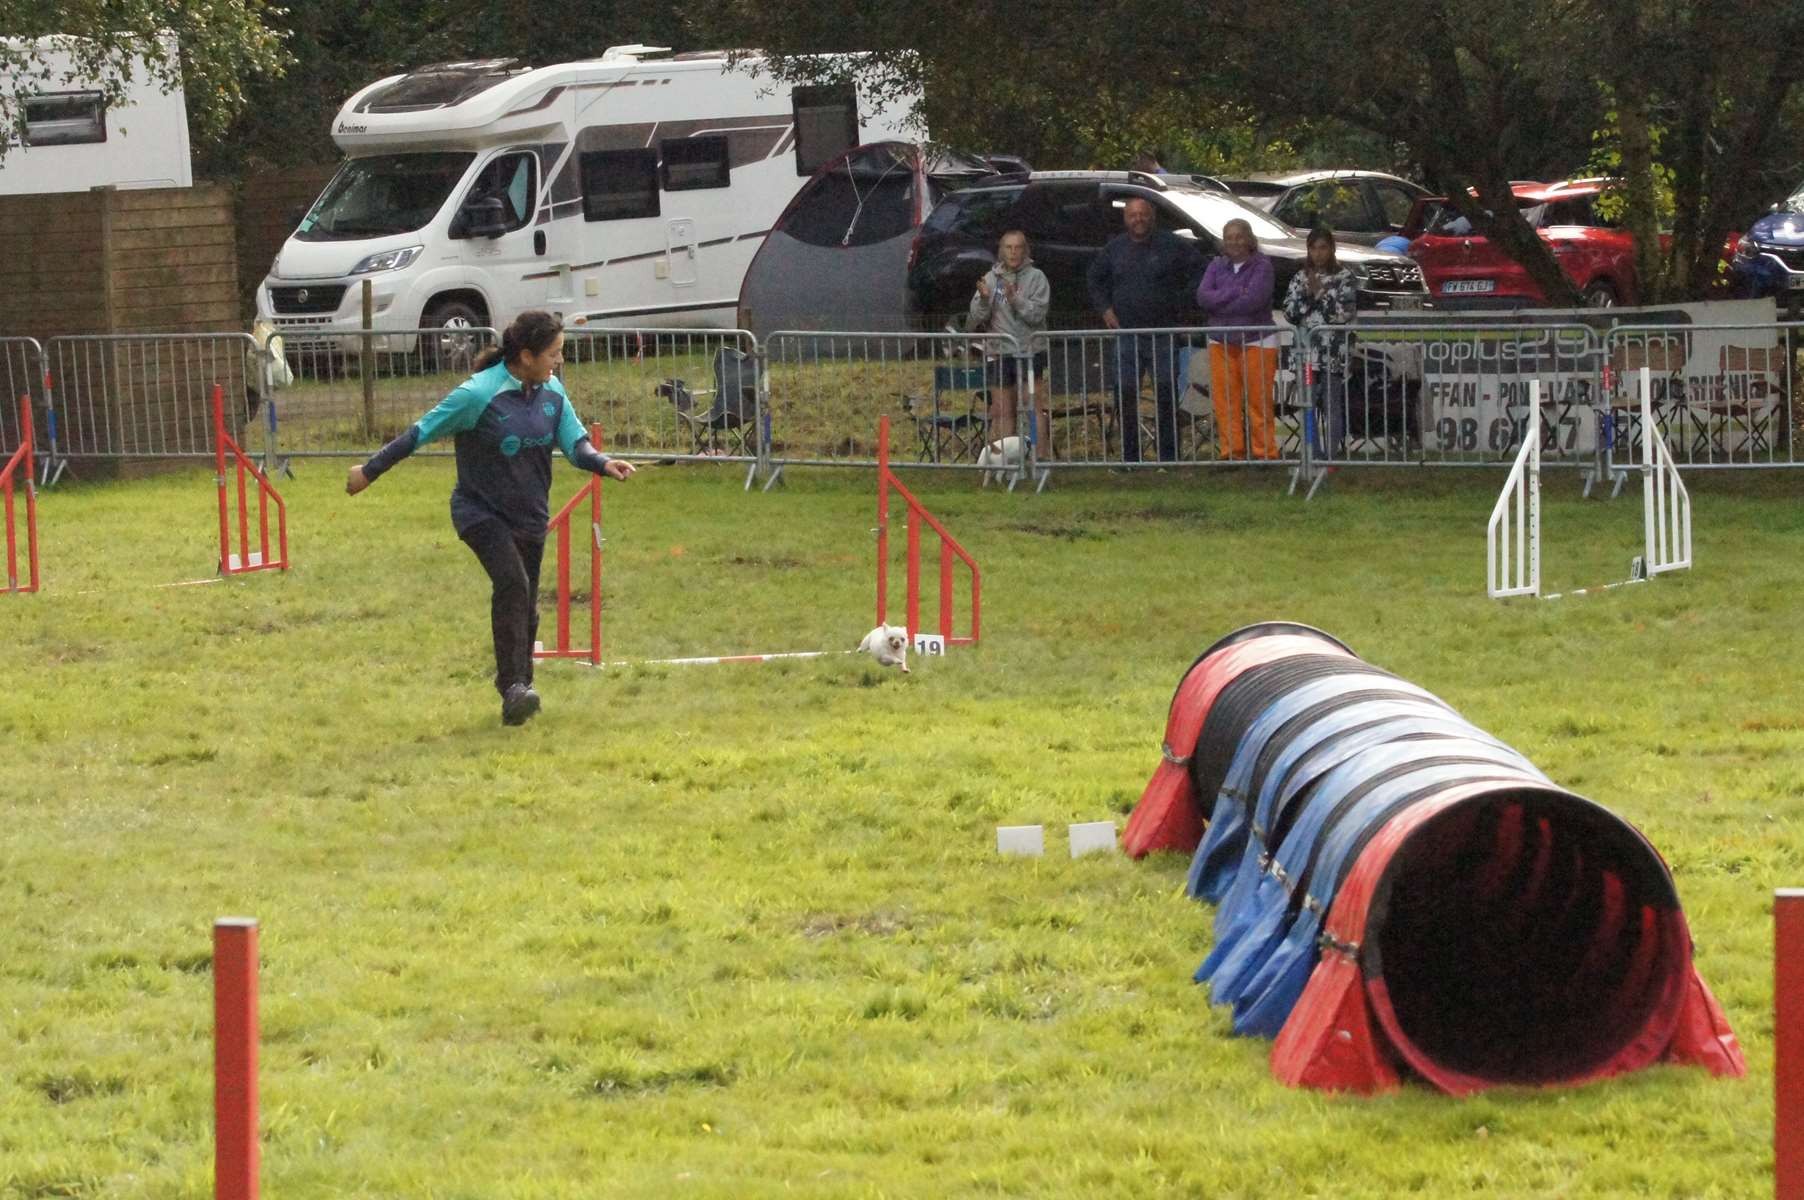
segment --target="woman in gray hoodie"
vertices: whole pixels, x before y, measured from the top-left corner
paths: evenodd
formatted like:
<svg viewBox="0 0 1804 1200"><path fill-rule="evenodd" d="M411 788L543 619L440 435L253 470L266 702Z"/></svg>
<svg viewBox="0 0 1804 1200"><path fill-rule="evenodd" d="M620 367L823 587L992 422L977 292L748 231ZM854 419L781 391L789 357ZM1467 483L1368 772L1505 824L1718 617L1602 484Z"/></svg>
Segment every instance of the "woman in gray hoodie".
<svg viewBox="0 0 1804 1200"><path fill-rule="evenodd" d="M967 315L966 332L1000 334L1015 343L990 369L989 437L992 441L1015 434L1021 357L1029 352L1031 336L1045 330L1051 297L1050 286L1044 274L1032 264L1026 234L1019 229L1004 232L999 245L997 263L978 280ZM1035 357L1036 394L1033 405L1039 416L1036 443L1040 457L1047 457L1046 365L1043 353Z"/></svg>

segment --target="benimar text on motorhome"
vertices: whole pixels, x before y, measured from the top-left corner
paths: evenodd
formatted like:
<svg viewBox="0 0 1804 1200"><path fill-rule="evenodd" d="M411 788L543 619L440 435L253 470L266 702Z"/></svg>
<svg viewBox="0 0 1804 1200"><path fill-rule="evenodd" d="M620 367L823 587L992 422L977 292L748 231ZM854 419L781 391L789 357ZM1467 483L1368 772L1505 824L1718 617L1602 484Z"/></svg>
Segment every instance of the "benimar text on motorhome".
<svg viewBox="0 0 1804 1200"><path fill-rule="evenodd" d="M884 106L863 102L852 83L789 87L718 51L662 57L664 48L612 47L596 60L528 69L506 60L440 64L379 81L354 94L334 119L333 137L348 157L285 243L258 293L258 310L286 334L290 348L332 341L362 327L362 280L372 281L372 327L393 330L503 324L527 308L548 308L566 319L616 327L723 327L731 324L744 271L763 237L798 188L819 166L863 141L895 136L908 116L908 97ZM386 349L409 349L412 337L386 339Z"/></svg>
<svg viewBox="0 0 1804 1200"><path fill-rule="evenodd" d="M18 97L17 127L0 133L9 142L0 163L0 196L85 191L95 187L142 188L190 187L193 183L185 95L179 80L157 80L145 55L129 58L114 89L84 73L84 43L72 37L55 36L36 39L6 39L11 58L24 58L26 63L0 84ZM163 54L172 60L177 53L173 36L163 36Z"/></svg>

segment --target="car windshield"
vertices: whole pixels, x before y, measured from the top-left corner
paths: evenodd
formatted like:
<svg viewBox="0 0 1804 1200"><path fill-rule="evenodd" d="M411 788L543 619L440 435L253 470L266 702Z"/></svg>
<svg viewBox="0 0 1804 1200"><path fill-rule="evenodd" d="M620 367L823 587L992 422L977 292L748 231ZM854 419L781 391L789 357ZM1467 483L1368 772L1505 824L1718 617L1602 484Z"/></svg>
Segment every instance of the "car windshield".
<svg viewBox="0 0 1804 1200"><path fill-rule="evenodd" d="M1789 211L1804 213L1804 185L1800 185L1784 202L1781 207Z"/></svg>
<svg viewBox="0 0 1804 1200"><path fill-rule="evenodd" d="M1166 199L1188 215L1212 235L1219 238L1226 223L1234 219L1246 220L1257 239L1297 237L1294 231L1249 205L1222 195L1171 191L1164 194Z"/></svg>
<svg viewBox="0 0 1804 1200"><path fill-rule="evenodd" d="M295 237L308 241L328 241L370 238L411 232L426 225L442 206L456 183L461 179L475 155L457 151L370 156L346 160L296 230Z"/></svg>
<svg viewBox="0 0 1804 1200"><path fill-rule="evenodd" d="M1426 236L1457 237L1484 236L1475 230L1470 220L1455 207L1443 199L1427 202L1423 231ZM1531 227L1540 227L1546 206L1543 202L1524 199L1518 201L1518 206L1524 218ZM1493 215L1487 208L1486 217Z"/></svg>

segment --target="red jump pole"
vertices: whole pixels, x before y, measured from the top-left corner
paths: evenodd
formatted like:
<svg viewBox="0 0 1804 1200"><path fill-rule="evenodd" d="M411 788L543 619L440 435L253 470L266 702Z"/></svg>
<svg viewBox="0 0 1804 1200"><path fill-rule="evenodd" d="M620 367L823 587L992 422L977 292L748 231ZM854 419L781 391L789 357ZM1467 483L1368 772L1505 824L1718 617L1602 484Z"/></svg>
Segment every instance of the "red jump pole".
<svg viewBox="0 0 1804 1200"><path fill-rule="evenodd" d="M219 573L224 576L230 572L230 543L226 467L226 430L223 412L223 389L216 385L212 394L212 402L215 432L216 462L216 479L218 495L219 525Z"/></svg>
<svg viewBox="0 0 1804 1200"><path fill-rule="evenodd" d="M876 625L886 625L888 570L889 451L890 420L886 414L880 417L878 438L876 583Z"/></svg>
<svg viewBox="0 0 1804 1200"><path fill-rule="evenodd" d="M40 575L34 469L35 433L29 395L22 395L20 399L21 461L25 471L25 497L29 585L25 590L36 593L40 587ZM9 586L14 586L12 554L12 534L11 492L8 496L8 554Z"/></svg>
<svg viewBox="0 0 1804 1200"><path fill-rule="evenodd" d="M257 1057L258 1042L257 925L256 918L220 918L214 923L213 962L215 989L215 1062L216 1200L254 1200L258 1197L260 1154L258 1134Z"/></svg>
<svg viewBox="0 0 1804 1200"><path fill-rule="evenodd" d="M1775 892L1775 993L1775 1200L1804 1200L1804 889L1781 889Z"/></svg>
<svg viewBox="0 0 1804 1200"><path fill-rule="evenodd" d="M601 476L592 481L590 511L592 548L590 578L590 618L591 666L601 666L601 602L603 541L601 533L602 501ZM593 446L600 452L603 443L601 426L597 423L590 426L590 435Z"/></svg>

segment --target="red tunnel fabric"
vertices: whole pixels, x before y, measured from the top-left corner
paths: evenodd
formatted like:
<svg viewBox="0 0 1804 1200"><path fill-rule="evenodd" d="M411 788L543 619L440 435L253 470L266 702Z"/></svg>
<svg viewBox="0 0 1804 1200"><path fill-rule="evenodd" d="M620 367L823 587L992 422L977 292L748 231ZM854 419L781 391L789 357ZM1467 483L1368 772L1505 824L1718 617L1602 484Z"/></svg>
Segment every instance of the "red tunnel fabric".
<svg viewBox="0 0 1804 1200"><path fill-rule="evenodd" d="M1322 635L1293 633L1288 630L1307 627L1283 626L1283 632L1222 644L1195 662L1178 687L1169 708L1161 759L1129 819L1123 834L1123 850L1134 859L1155 851L1194 852L1204 833L1206 798L1196 798L1187 766L1214 700L1237 676L1253 667L1300 655L1344 654L1350 661L1357 661L1349 650Z"/></svg>

